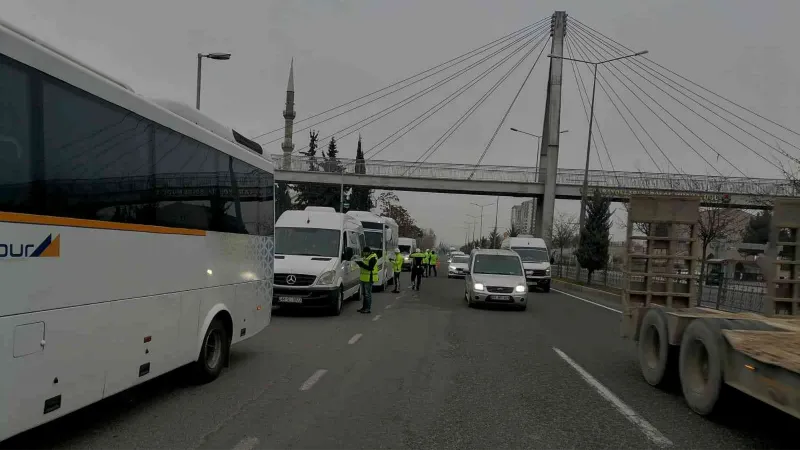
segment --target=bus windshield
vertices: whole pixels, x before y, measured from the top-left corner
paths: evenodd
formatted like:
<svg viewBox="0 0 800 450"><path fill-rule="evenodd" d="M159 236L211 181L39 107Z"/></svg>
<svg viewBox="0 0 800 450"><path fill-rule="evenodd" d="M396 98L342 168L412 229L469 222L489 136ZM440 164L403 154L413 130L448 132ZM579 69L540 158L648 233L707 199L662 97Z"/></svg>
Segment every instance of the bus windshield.
<svg viewBox="0 0 800 450"><path fill-rule="evenodd" d="M340 231L331 229L278 227L275 231L275 254L290 255L297 255L331 257L339 257Z"/></svg>

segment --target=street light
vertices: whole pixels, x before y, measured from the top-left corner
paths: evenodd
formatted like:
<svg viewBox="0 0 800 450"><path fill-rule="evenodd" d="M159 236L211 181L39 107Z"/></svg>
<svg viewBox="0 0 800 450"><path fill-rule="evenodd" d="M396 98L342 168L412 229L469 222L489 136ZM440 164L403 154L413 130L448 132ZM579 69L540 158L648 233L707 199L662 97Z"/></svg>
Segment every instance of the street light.
<svg viewBox="0 0 800 450"><path fill-rule="evenodd" d="M589 118L589 127L587 143L586 157L583 184L583 188L581 196L579 223L579 237L583 230L585 225L585 214L587 198L588 184L588 174L590 158L590 149L592 137L592 133L594 113L595 95L597 75L597 69L599 65L619 60L643 55L648 53L647 49L636 53L596 62L576 59L561 56L549 54L548 57L571 61L584 63L593 65L593 83L592 94Z"/></svg>
<svg viewBox="0 0 800 450"><path fill-rule="evenodd" d="M511 127L510 130L513 131L531 136L537 138L536 166L537 170L535 176L535 181L538 182L539 165L539 161L541 148L541 136ZM570 130L562 130L560 134L566 133Z"/></svg>
<svg viewBox="0 0 800 450"><path fill-rule="evenodd" d="M197 75L196 98L196 109L200 109L201 78L202 66L202 58L206 58L214 60L228 60L232 57L230 53L207 53L209 54L197 53Z"/></svg>
<svg viewBox="0 0 800 450"><path fill-rule="evenodd" d="M472 224L472 234L473 232L472 238L473 244L475 241L475 226L477 223L478 216L474 216L470 214L466 214L467 216L472 218L473 219ZM482 222L482 217L480 217L480 218Z"/></svg>
<svg viewBox="0 0 800 450"><path fill-rule="evenodd" d="M480 220L480 233L479 235L482 240L483 235L482 235L483 213L483 208L487 206L495 205L495 203L491 203L483 205L482 205L475 203L470 203L473 205L479 207L481 211Z"/></svg>

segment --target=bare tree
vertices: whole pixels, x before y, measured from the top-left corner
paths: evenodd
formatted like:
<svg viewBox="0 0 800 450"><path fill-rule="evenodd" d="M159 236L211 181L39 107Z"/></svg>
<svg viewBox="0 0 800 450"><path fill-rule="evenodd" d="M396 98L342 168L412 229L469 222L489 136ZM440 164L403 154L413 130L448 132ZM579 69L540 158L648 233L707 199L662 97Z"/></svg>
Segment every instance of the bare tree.
<svg viewBox="0 0 800 450"><path fill-rule="evenodd" d="M554 222L553 226L552 241L554 247L559 249L559 275L562 276L561 272L563 265L563 249L574 245L578 235L578 227L575 216L564 213L559 213Z"/></svg>

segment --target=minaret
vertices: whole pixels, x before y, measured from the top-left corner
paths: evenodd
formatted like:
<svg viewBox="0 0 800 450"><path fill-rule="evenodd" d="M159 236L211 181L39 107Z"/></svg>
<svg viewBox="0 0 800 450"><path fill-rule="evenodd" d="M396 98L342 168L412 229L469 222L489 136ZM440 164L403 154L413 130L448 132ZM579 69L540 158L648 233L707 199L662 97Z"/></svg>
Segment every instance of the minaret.
<svg viewBox="0 0 800 450"><path fill-rule="evenodd" d="M292 58L287 88L285 108L283 112L283 116L285 120L285 133L284 140L281 145L284 157L283 162L284 170L290 170L291 166L291 156L294 149L294 145L292 141L293 129L293 121L296 116L294 109L294 92L293 69L293 58Z"/></svg>

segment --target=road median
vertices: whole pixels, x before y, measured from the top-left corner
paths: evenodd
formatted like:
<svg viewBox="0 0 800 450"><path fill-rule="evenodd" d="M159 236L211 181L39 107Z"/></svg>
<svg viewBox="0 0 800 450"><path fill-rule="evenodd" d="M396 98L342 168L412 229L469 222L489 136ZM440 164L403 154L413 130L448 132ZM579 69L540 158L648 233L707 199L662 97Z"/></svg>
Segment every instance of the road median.
<svg viewBox="0 0 800 450"><path fill-rule="evenodd" d="M583 284L576 283L572 280L567 280L554 278L552 281L552 288L576 295L587 297L587 299L596 300L617 304L621 304L621 291L615 288L587 286Z"/></svg>

